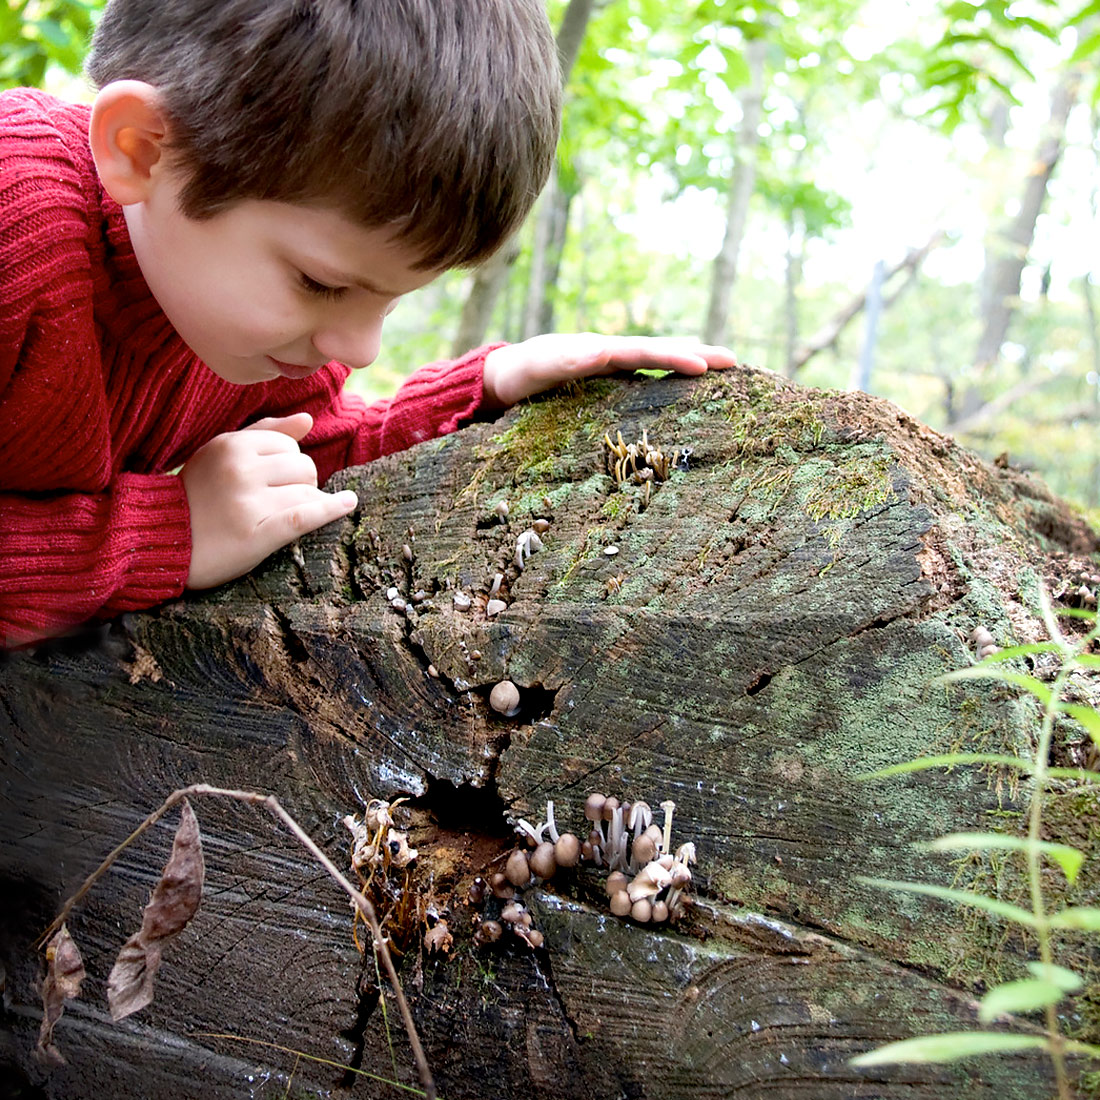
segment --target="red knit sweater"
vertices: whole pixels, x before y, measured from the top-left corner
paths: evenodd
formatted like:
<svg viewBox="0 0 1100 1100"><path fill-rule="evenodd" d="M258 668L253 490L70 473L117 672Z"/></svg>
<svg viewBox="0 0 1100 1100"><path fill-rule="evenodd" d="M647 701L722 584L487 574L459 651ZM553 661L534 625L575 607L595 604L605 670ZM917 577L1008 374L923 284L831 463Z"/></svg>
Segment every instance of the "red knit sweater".
<svg viewBox="0 0 1100 1100"><path fill-rule="evenodd" d="M39 92L22 90L0 94L0 645L17 645L89 619L153 605L182 593L190 560L190 522L183 482L171 474L211 438L266 416L309 411L316 425L302 445L317 463L320 484L335 471L456 429L480 405L484 349L418 370L392 399L369 407L341 390L349 370L331 363L309 379L236 386L217 378L182 342L149 292L132 251L122 213L98 182L88 144L89 108L65 104Z"/></svg>

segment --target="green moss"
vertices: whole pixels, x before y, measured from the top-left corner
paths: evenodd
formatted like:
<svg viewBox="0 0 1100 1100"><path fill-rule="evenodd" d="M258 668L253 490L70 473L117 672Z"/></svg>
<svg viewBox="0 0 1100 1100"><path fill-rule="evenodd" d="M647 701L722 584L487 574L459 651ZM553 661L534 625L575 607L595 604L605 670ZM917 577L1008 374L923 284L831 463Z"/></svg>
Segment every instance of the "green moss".
<svg viewBox="0 0 1100 1100"><path fill-rule="evenodd" d="M633 500L626 494L619 492L610 497L601 508L600 514L607 519L615 520L630 513L633 509Z"/></svg>
<svg viewBox="0 0 1100 1100"><path fill-rule="evenodd" d="M890 473L894 464L893 457L876 448L870 451L866 448L851 448L851 456L840 463L826 467L813 474L812 487L805 498L803 506L807 514L815 523L851 519L866 511L889 501L895 495Z"/></svg>
<svg viewBox="0 0 1100 1100"><path fill-rule="evenodd" d="M733 435L742 452L771 453L778 445L785 445L797 451L803 452L816 449L821 444L826 428L817 411L817 402L780 394L776 386L754 377L749 386L748 400L735 399L726 405L726 416L733 427Z"/></svg>

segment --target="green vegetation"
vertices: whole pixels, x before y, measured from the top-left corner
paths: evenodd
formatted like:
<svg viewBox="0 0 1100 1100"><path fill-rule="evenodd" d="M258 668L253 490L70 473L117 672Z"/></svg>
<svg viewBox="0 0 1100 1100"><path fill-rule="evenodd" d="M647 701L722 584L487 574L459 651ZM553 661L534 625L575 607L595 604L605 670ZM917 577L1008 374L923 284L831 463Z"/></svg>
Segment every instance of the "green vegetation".
<svg viewBox="0 0 1100 1100"><path fill-rule="evenodd" d="M1100 671L1100 657L1093 652L1100 630L1095 612L1060 611L1088 623L1088 631L1075 637L1064 631L1043 595L1043 615L1049 635L1049 642L1009 647L990 654L974 666L947 675L946 682L989 680L1029 694L1044 708L1032 759L961 752L912 760L874 773L877 778L932 768L996 764L1027 776L1032 788L1025 835L999 831L951 834L928 843L929 850L993 856L990 865L1001 870L974 880L998 887L993 891L864 878L866 885L943 899L1025 931L1035 945L1037 958L1027 963L1028 976L991 985L982 998L978 1016L982 1023L993 1023L1006 1014L1044 1013L1044 1035L980 1031L929 1035L893 1043L852 1059L853 1065L866 1066L897 1062L948 1062L973 1056L1033 1050L1045 1052L1052 1060L1060 1100L1070 1100L1072 1094L1066 1060L1068 1054L1100 1058L1100 1045L1067 1038L1057 1007L1067 998L1081 993L1083 1003L1096 995L1085 976L1055 960L1056 935L1068 932L1100 933L1100 908L1067 901L1089 853L1072 844L1049 839L1054 816L1084 823L1075 830L1086 843L1095 837L1095 793L1100 773L1050 765L1056 726L1064 718L1080 726L1100 749L1100 710L1069 700L1073 679ZM1004 858L1016 855L1024 860L1024 905L1002 896ZM1052 682L1017 670L1022 660L1039 658L1056 660ZM1054 889L1044 865L1061 873ZM1069 805L1083 797L1087 805L1074 813ZM1053 836L1064 836L1066 830L1054 829Z"/></svg>

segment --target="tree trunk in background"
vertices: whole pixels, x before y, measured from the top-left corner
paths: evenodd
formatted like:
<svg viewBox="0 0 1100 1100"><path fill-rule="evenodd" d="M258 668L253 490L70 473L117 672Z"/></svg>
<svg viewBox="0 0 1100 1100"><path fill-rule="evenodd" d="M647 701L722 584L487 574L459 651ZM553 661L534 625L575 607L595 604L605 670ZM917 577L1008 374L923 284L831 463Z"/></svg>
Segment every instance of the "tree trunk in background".
<svg viewBox="0 0 1100 1100"><path fill-rule="evenodd" d="M349 903L267 814L203 798L192 801L206 840L207 891L193 925L166 949L153 1005L115 1025L102 1004L106 975L163 865L175 814L131 845L68 922L90 976L55 1033L67 1061L49 1074L34 1060L41 972L33 940L98 861L173 790L197 782L272 791L343 870L351 859L343 815L407 796L395 813L420 856L404 871L376 867L371 880L440 1096L453 1100L568 1100L624 1096L640 1100L1032 1100L1053 1095L1043 1057L999 1056L953 1065L851 1068L848 1057L895 1038L978 1027L974 988L1022 971L1033 945L1017 926L976 919L937 898L884 892L858 881L861 874L998 892L1004 901L1028 904L1018 865L916 850L915 842L987 826L1016 835L1030 792L1003 770L959 767L867 783L860 774L933 752L1031 753L1036 711L995 684L942 685L939 676L973 662L972 631L981 624L1002 644L1038 640L1044 626L1024 593L1072 579L1100 545L1079 516L1025 474L991 466L877 398L807 390L766 371L735 369L698 378L592 380L333 478L330 488L355 486L365 507L278 553L241 581L0 662L0 1094L7 1066L32 1080L15 1094L45 1100L267 1100L397 1095L344 1066L415 1084L406 1038L384 1021L373 954L357 952ZM523 888L523 901L546 942L534 951L511 935L479 947L472 932L502 906L471 897L471 882L502 867L517 819L541 822L552 799L558 827L579 831L591 791L660 804L675 801L672 843L697 845L691 901L676 924L641 924L610 914L603 873L587 866ZM604 432L695 451L651 492L608 476ZM1065 785L1048 797L1045 840L1075 843L1094 867L1100 847L1087 788ZM1055 957L1095 982L1097 949L1083 933L1060 934ZM542 547L518 570L514 548L536 517L547 518ZM421 949L424 929L443 916L454 939L444 955ZM498 714L490 691L507 678L521 693L518 713ZM1096 1042L1087 991L1065 1009ZM1097 876L1081 875L1071 903L1097 905ZM490 616L486 600L496 573L504 609ZM1063 880L1044 885L1052 906L1067 899ZM1056 763L1077 762L1060 734Z"/></svg>
<svg viewBox="0 0 1100 1100"><path fill-rule="evenodd" d="M802 267L805 244L805 234L804 227L800 232L798 211L791 209L787 221L787 244L784 275L784 374L793 374L795 353L798 346L800 333L798 291L802 277Z"/></svg>
<svg viewBox="0 0 1100 1100"><path fill-rule="evenodd" d="M703 335L704 343L725 344L728 338L730 302L736 278L739 253L744 235L750 199L755 189L760 120L762 115L764 53L767 46L763 38L757 38L746 41L745 54L751 79L741 95L742 118L731 171L726 230L721 248L714 262L710 297Z"/></svg>
<svg viewBox="0 0 1100 1100"><path fill-rule="evenodd" d="M485 342L496 301L520 250L518 240L506 245L477 272L463 308L453 351L456 357ZM556 40L563 82L566 86L579 52L596 0L569 0ZM555 185L556 170L551 175L546 191L535 209L537 219ZM535 239L545 234L544 241L549 238L549 225L544 230L536 220Z"/></svg>
<svg viewBox="0 0 1100 1100"><path fill-rule="evenodd" d="M1020 210L1011 225L1006 228L999 245L987 250L987 271L983 279L983 327L974 356L974 366L981 371L994 363L1006 338L1010 322L1017 306L1022 274L1034 236L1036 223L1044 203L1049 182L1062 151L1068 116L1076 100L1080 79L1078 72L1070 72L1060 81L1052 95L1050 116L1042 134L1020 203Z"/></svg>

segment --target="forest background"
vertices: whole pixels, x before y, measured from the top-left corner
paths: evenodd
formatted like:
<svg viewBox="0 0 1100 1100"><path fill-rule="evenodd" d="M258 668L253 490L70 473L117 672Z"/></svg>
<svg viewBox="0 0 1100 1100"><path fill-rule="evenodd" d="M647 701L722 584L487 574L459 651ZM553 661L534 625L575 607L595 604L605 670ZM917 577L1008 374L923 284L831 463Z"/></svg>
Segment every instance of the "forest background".
<svg viewBox="0 0 1100 1100"><path fill-rule="evenodd" d="M517 340L546 330L695 335L732 345L741 359L818 387L862 389L889 398L920 419L988 457L1032 469L1100 524L1100 256L1097 211L1100 200L1100 0L757 0L547 0L567 76L567 103L555 176L516 240L478 272L454 272L404 300L388 321L381 360L353 382L367 398L387 396L414 367L492 339ZM34 84L70 98L90 98L78 70L102 0L0 0L0 86Z"/></svg>

